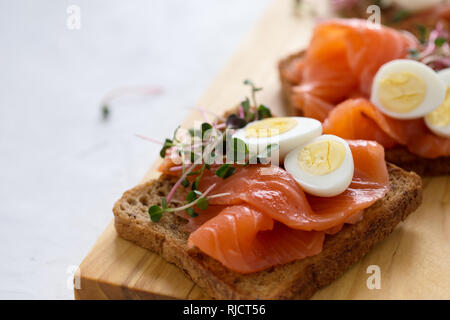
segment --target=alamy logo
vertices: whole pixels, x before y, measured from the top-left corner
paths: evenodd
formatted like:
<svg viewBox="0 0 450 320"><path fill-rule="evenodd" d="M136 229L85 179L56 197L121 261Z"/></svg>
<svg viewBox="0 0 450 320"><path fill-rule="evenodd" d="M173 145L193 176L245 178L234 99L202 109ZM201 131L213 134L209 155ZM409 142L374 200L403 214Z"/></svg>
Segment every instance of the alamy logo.
<svg viewBox="0 0 450 320"><path fill-rule="evenodd" d="M71 5L67 7L66 11L68 15L66 22L66 25L69 30L79 30L81 27L81 10L79 6L75 5Z"/></svg>
<svg viewBox="0 0 450 320"><path fill-rule="evenodd" d="M375 5L371 5L367 7L366 13L371 15L367 18L367 21L372 23L376 26L374 27L380 27L381 23L381 10L379 6Z"/></svg>
<svg viewBox="0 0 450 320"><path fill-rule="evenodd" d="M381 271L379 266L377 265L371 265L367 267L366 272L367 274L371 274L368 278L366 282L367 287L369 290L380 289L381 289Z"/></svg>

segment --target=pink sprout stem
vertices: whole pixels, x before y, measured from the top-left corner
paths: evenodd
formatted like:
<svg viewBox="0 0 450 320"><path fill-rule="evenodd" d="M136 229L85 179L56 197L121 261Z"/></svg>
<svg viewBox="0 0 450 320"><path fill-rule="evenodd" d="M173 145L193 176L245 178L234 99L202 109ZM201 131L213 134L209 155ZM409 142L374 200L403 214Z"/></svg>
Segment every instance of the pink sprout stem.
<svg viewBox="0 0 450 320"><path fill-rule="evenodd" d="M423 58L427 56L433 52L435 48L435 41L438 36L438 32L437 30L433 30L430 34L429 40L425 49L422 53L421 52L420 58Z"/></svg>
<svg viewBox="0 0 450 320"><path fill-rule="evenodd" d="M175 193L176 189L181 185L181 183L193 169L196 166L194 165L193 165L189 167L175 184L171 190L170 191L166 199L168 203L171 199Z"/></svg>
<svg viewBox="0 0 450 320"><path fill-rule="evenodd" d="M183 169L183 166L181 165L179 166L174 166L169 169L169 171L178 171Z"/></svg>
<svg viewBox="0 0 450 320"><path fill-rule="evenodd" d="M163 91L162 87L156 86L132 86L130 87L122 87L114 89L107 93L103 99L103 104L108 104L113 100L119 97L126 95L147 95L151 96L156 95L163 93Z"/></svg>
<svg viewBox="0 0 450 320"><path fill-rule="evenodd" d="M443 65L444 66L449 66L450 64L450 58L443 57L439 56L431 55L426 57L425 57L422 62L425 64L434 63L438 63Z"/></svg>
<svg viewBox="0 0 450 320"><path fill-rule="evenodd" d="M216 129L222 129L226 128L226 123L222 123L220 124L216 124Z"/></svg>
<svg viewBox="0 0 450 320"><path fill-rule="evenodd" d="M201 114L205 122L209 122L209 120L206 113L205 109L201 107L198 107L197 109Z"/></svg>
<svg viewBox="0 0 450 320"><path fill-rule="evenodd" d="M156 144L164 145L164 142L158 140L153 138L148 137L143 135L137 134L134 135L142 139L152 142Z"/></svg>
<svg viewBox="0 0 450 320"><path fill-rule="evenodd" d="M240 104L239 106L239 112L240 118L244 118L245 116L244 110L242 106Z"/></svg>
<svg viewBox="0 0 450 320"><path fill-rule="evenodd" d="M209 114L217 118L217 119L224 120L226 120L223 117L215 113L205 109L201 107L194 107L194 109L206 114Z"/></svg>

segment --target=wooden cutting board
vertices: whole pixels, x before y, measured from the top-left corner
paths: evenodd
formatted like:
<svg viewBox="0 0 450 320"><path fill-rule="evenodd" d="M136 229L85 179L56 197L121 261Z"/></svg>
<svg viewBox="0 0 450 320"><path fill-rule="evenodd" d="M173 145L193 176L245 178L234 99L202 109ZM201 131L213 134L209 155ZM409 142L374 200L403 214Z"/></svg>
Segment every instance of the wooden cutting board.
<svg viewBox="0 0 450 320"><path fill-rule="evenodd" d="M420 208L398 227L388 239L380 243L364 258L350 269L340 278L314 295L313 299L450 299L450 176L425 179L424 201ZM293 1L279 0L273 2L264 16L242 43L239 50L218 76L197 104L219 113L233 106L248 93L248 89L241 84L244 79L249 78L265 89L257 95L259 100L272 108L277 115L286 113L282 106L276 64L281 57L306 47L315 21L311 16L299 16L294 9ZM111 222L81 264L76 279L75 299L165 299L169 298L190 299L209 299L204 293L176 267L154 254L118 237ZM380 266L381 273L381 289L369 290L366 285L368 277L367 268L372 265ZM201 117L198 112L193 112L186 121L186 125ZM155 164L143 179L144 181L156 176Z"/></svg>

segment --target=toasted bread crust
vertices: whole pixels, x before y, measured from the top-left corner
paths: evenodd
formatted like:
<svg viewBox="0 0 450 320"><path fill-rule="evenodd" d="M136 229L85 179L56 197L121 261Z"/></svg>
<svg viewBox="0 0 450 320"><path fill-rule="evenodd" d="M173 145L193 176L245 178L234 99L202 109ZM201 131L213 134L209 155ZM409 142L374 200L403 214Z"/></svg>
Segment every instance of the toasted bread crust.
<svg viewBox="0 0 450 320"><path fill-rule="evenodd" d="M432 159L423 158L414 154L413 154L404 147L399 146L392 149L386 150L386 160L391 163L395 164L408 171L413 171L422 176L427 176L450 175L450 157L440 157ZM297 85L291 82L285 75L289 65L296 59L301 59L305 53L304 49L287 57L279 62L278 67L282 91L282 98L284 103L290 111L290 113L299 116L303 116L302 106L292 99L293 93L293 88Z"/></svg>
<svg viewBox="0 0 450 320"><path fill-rule="evenodd" d="M353 225L345 225L341 231L334 235L326 235L323 251L318 255L250 274L240 274L229 270L217 261L196 249L188 249L187 245L188 233L180 231L180 227L187 222L174 214L165 214L158 224L151 222L147 213L149 207L160 202L161 195L167 194L174 182L173 178L164 175L157 179L138 186L124 193L121 199L117 201L113 209L115 217L115 228L120 236L156 253L177 266L210 296L217 299L308 299L320 288L327 285L337 278L354 263L360 259L379 241L387 237L399 222L403 220L420 205L422 194L421 178L414 173L408 173L393 165L388 164L391 188L387 195L365 210L361 221Z"/></svg>

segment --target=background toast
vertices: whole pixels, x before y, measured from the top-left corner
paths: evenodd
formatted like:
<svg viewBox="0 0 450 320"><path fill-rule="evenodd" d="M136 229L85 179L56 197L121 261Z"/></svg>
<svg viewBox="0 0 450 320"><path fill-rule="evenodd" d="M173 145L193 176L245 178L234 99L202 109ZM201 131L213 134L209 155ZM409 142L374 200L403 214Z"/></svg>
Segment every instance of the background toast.
<svg viewBox="0 0 450 320"><path fill-rule="evenodd" d="M413 171L422 176L429 176L446 175L450 174L450 157L440 157L433 159L426 159L411 153L406 147L399 146L394 148L385 150L386 157L386 161L393 163L408 171ZM292 115L302 116L302 106L292 100L292 95L293 89L296 84L289 81L289 80L285 75L285 71L291 63L297 59L301 59L306 52L303 50L287 57L279 62L278 66L282 92L282 98L284 103L288 108Z"/></svg>

